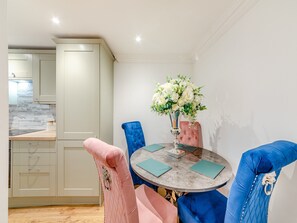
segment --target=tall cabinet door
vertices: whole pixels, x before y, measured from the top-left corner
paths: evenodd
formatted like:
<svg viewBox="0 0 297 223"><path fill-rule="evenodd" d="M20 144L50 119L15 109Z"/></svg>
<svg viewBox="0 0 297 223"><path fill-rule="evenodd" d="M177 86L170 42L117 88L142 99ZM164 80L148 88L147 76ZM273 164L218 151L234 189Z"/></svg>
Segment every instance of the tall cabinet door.
<svg viewBox="0 0 297 223"><path fill-rule="evenodd" d="M35 102L51 104L54 104L56 100L56 55L54 54L34 54L33 57L33 97Z"/></svg>
<svg viewBox="0 0 297 223"><path fill-rule="evenodd" d="M57 130L57 134L58 140L82 140L91 137L99 137L99 64L99 44L58 44L57 49L57 121L58 125Z"/></svg>
<svg viewBox="0 0 297 223"><path fill-rule="evenodd" d="M58 144L58 196L99 196L99 179L95 163L92 156L83 148L82 141L59 141Z"/></svg>

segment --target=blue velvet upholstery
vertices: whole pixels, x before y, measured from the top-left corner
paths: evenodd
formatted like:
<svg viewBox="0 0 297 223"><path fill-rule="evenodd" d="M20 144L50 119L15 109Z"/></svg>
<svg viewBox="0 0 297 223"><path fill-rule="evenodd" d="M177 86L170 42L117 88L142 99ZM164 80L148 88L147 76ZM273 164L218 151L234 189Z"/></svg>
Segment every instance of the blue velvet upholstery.
<svg viewBox="0 0 297 223"><path fill-rule="evenodd" d="M131 122L127 122L122 124L122 127L125 133L128 150L129 160L130 160L131 155L137 150L142 147L146 145L144 136L141 124L139 121L133 121ZM136 175L132 169L130 164L129 162L129 167L132 178L134 185L138 185L145 184L155 190L157 189L157 187L145 181Z"/></svg>
<svg viewBox="0 0 297 223"><path fill-rule="evenodd" d="M198 193L190 193L185 196L180 197L178 200L179 215L180 219L182 219L184 223L209 222L223 222L224 220L225 212L226 208L227 198L217 191L215 189L214 191ZM187 208L181 208L185 206ZM213 221L214 218L217 221Z"/></svg>
<svg viewBox="0 0 297 223"><path fill-rule="evenodd" d="M232 223L266 223L268 215L268 207L270 199L270 196L264 193L264 187L262 184L262 180L266 173L276 172L276 180L281 171L281 168L297 160L297 144L287 141L276 141L276 142L258 147L258 148L247 151L242 156L234 182L233 182L228 200L222 197L223 195L216 191L201 193L190 193L178 199L178 205L179 217L183 223L205 223L217 223L221 222Z"/></svg>

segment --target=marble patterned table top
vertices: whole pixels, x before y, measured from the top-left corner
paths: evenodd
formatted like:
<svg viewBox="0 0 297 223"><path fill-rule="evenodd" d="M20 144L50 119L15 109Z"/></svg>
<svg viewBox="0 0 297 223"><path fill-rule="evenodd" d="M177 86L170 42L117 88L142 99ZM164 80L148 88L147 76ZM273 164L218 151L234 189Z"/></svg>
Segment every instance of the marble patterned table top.
<svg viewBox="0 0 297 223"><path fill-rule="evenodd" d="M186 151L186 155L178 159L171 156L167 154L167 150L172 149L173 145L168 143L162 145L166 146L162 149L152 153L141 148L134 152L131 157L130 160L132 168L137 175L143 179L155 185L159 186L179 192L201 192L213 190L219 188L223 186L231 179L232 175L232 170L230 165L224 158L217 154L211 151L206 149L198 148L192 153ZM214 179L204 176L194 171L190 170L190 167L197 163L201 159L203 159L221 164L225 166L225 167L218 176ZM152 158L168 165L173 168L159 177L156 177L143 169L137 166L136 164L148 159Z"/></svg>

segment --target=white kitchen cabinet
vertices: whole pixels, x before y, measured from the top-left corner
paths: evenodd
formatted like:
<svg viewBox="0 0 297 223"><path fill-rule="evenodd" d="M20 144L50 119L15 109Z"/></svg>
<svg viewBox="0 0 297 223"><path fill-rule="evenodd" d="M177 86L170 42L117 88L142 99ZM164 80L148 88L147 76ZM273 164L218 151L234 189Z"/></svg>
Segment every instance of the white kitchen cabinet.
<svg viewBox="0 0 297 223"><path fill-rule="evenodd" d="M9 79L31 79L32 77L32 54L26 53L9 53L8 56L8 75Z"/></svg>
<svg viewBox="0 0 297 223"><path fill-rule="evenodd" d="M111 52L103 40L99 39L55 39L56 44L57 82L56 116L57 126L58 154L58 196L97 196L101 199L98 174L96 168L92 155L88 154L82 146L82 142L89 137L95 137L111 144L113 143L113 64L114 58Z"/></svg>
<svg viewBox="0 0 297 223"><path fill-rule="evenodd" d="M33 96L34 102L49 104L55 104L56 100L56 56L54 51L53 53L37 54L33 54Z"/></svg>
<svg viewBox="0 0 297 223"><path fill-rule="evenodd" d="M36 166L32 167L24 166L13 166L14 173L13 178L13 197L24 197L47 196L56 196L55 184L56 180L55 179L55 166Z"/></svg>
<svg viewBox="0 0 297 223"><path fill-rule="evenodd" d="M113 56L103 40L99 39L55 39L57 46L56 50L57 54L57 100L56 104L57 136L58 140L83 140L89 137L96 137L112 144L113 136Z"/></svg>
<svg viewBox="0 0 297 223"><path fill-rule="evenodd" d="M56 144L56 142L52 140L51 141L47 140L42 141L40 140L23 140L25 141L19 140L14 140L13 143L13 151L14 153L17 152L33 154L36 153L47 153L56 152L55 146Z"/></svg>
<svg viewBox="0 0 297 223"><path fill-rule="evenodd" d="M12 197L24 197L47 196L56 196L56 146L55 141L12 141Z"/></svg>
<svg viewBox="0 0 297 223"><path fill-rule="evenodd" d="M99 182L99 178L97 172L96 166L92 156L83 148L82 141L58 141L58 164L59 168L58 177L58 196L99 196L100 188Z"/></svg>
<svg viewBox="0 0 297 223"><path fill-rule="evenodd" d="M16 80L33 80L33 98L34 102L46 104L55 104L56 98L56 50L47 50L25 49L9 49L8 59L9 71L9 79L13 81ZM16 104L15 97L13 97L16 88L10 87L10 104Z"/></svg>
<svg viewBox="0 0 297 223"><path fill-rule="evenodd" d="M58 139L80 140L90 137L99 137L99 80L99 44L57 44L57 96L56 107L57 135Z"/></svg>

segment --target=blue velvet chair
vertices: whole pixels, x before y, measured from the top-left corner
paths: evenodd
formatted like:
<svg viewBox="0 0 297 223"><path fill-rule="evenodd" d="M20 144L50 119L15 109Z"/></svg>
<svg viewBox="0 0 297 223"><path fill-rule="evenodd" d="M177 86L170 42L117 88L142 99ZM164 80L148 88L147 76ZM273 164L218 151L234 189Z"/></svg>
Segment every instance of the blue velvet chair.
<svg viewBox="0 0 297 223"><path fill-rule="evenodd" d="M130 163L130 158L133 153L134 152L140 148L145 146L145 140L141 124L139 121L134 121L130 122L122 123L122 127L125 133L126 140L128 149L129 161L129 167L132 178L134 185L138 185L145 184L155 190L157 189L157 187L145 181L136 175L132 169Z"/></svg>
<svg viewBox="0 0 297 223"><path fill-rule="evenodd" d="M229 223L266 223L268 215L268 207L271 193L282 168L283 167L293 162L297 159L297 144L287 141L276 141L276 142L258 147L258 148L247 151L242 156L236 176L231 188L229 197L228 199L217 191L213 191L201 193L190 193L178 199L178 207L179 217L183 223L218 223L222 222Z"/></svg>

